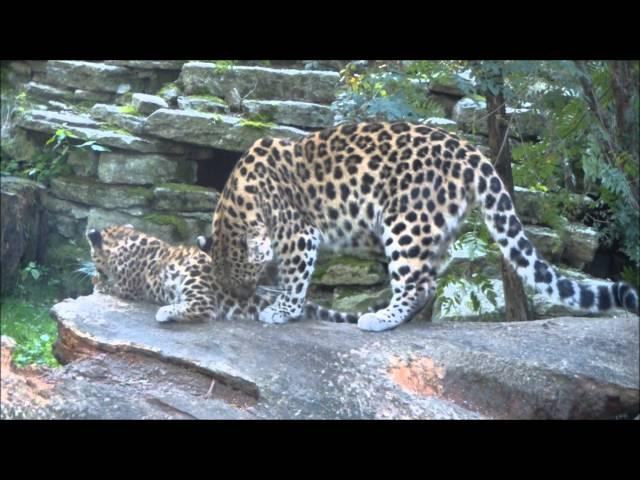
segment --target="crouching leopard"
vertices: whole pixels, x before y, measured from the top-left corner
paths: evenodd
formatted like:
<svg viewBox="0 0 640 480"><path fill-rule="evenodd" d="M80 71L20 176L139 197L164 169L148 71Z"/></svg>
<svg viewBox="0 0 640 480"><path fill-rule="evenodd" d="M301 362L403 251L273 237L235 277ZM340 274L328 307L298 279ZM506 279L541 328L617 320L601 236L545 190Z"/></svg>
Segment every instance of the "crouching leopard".
<svg viewBox="0 0 640 480"><path fill-rule="evenodd" d="M597 286L578 283L562 276L540 256L526 235L515 211L513 201L489 160L473 146L453 134L437 128L401 122L391 123L370 122L343 125L312 133L296 141L273 138L259 139L238 161L227 182L213 215L212 225L213 239L206 245L216 276L226 279L225 287L239 296L253 295L265 258L276 257L281 293L272 304L261 310L259 320L269 323L283 323L301 315L319 244L324 243L335 249L346 247L368 247L383 250L388 258L392 297L388 307L359 316L357 323L362 330L379 331L390 329L411 318L434 293L436 276L443 258L465 216L475 204L479 205L490 232L505 257L524 281L557 303L589 312L621 307L638 312L638 294L628 284L605 282Z"/></svg>
<svg viewBox="0 0 640 480"><path fill-rule="evenodd" d="M117 296L125 299L148 301L162 305L158 310L155 317L158 322L177 321L192 321L222 318L256 318L260 310L266 308L270 304L268 296L251 295L241 300L226 292L222 285L225 280L214 276L209 256L194 246L174 246L134 229L131 225L107 227L101 230L92 229L86 232L97 274L94 278L94 291ZM306 313L311 316L341 322L354 322L357 316L338 312L309 303L305 307Z"/></svg>

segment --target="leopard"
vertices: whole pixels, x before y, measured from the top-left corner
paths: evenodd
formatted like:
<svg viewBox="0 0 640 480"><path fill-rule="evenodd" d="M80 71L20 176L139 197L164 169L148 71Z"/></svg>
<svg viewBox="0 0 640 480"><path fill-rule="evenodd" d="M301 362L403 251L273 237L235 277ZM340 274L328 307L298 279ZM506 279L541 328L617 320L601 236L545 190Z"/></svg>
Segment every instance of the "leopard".
<svg viewBox="0 0 640 480"><path fill-rule="evenodd" d="M94 293L112 295L126 300L145 301L161 305L155 315L155 320L160 323L173 321L188 322L222 319L257 319L260 310L268 306L273 296L268 289L242 299L236 298L223 287L225 279L215 277L210 258L206 253L196 246L170 244L160 239L136 229L130 224L109 226L99 230L91 227L86 233L96 274L92 280ZM341 323L354 322L355 314L341 312L309 302L305 307L305 314L314 318L325 319Z"/></svg>
<svg viewBox="0 0 640 480"><path fill-rule="evenodd" d="M582 283L566 277L542 257L527 236L516 212L512 197L490 160L480 149L456 134L435 126L403 121L364 121L357 123L346 123L306 134L295 140L265 136L257 140L241 156L228 177L212 216L212 236L205 246L217 276L226 278L225 287L240 298L254 295L267 258L274 258L278 266L279 293L272 303L260 311L259 320L271 324L285 323L301 317L320 245L334 251L351 248L381 251L387 256L392 298L384 308L360 315L355 323L361 330L378 332L392 329L412 318L435 294L437 278L447 251L472 208L478 206L483 220L503 256L523 281L555 303L586 312L600 312L619 307L638 313L638 292L626 282L603 281L595 284Z"/></svg>

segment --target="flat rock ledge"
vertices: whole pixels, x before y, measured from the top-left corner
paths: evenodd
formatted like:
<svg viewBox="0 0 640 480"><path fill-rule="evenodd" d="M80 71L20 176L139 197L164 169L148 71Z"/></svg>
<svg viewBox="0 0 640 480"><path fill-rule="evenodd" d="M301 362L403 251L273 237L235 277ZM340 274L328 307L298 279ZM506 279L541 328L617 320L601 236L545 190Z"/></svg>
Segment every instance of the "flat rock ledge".
<svg viewBox="0 0 640 480"><path fill-rule="evenodd" d="M53 352L66 365L47 376L57 394L48 393L48 402L65 392L67 409L58 409L58 417L107 418L365 419L626 419L638 416L640 385L639 362L639 318L630 314L615 318L563 318L517 323L429 323L417 320L385 333L361 332L356 326L306 319L284 325L267 325L254 321L215 321L192 324L156 324L154 317L157 306L125 301L105 295L95 294L57 303L50 311L59 326L59 337ZM216 382L211 394L206 395L212 379Z"/></svg>

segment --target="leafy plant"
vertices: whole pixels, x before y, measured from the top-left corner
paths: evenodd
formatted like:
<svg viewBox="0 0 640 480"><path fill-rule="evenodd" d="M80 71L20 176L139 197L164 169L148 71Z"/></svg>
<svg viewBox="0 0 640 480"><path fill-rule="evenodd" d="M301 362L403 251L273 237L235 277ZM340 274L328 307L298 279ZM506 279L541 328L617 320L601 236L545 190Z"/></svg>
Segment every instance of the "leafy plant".
<svg viewBox="0 0 640 480"><path fill-rule="evenodd" d="M27 300L15 298L4 298L0 300L1 305L0 314L0 323L3 335L11 336L16 342L16 347L13 353L13 360L17 366L22 367L32 364L54 367L59 365L52 353L52 347L57 337L57 325L51 318L49 314L50 304L44 303L41 299Z"/></svg>
<svg viewBox="0 0 640 480"><path fill-rule="evenodd" d="M232 60L215 60L214 69L214 71L218 74L222 74L226 73L232 69L232 68L236 63L236 61Z"/></svg>
<svg viewBox="0 0 640 480"><path fill-rule="evenodd" d="M88 141L78 145L73 145L70 140L77 140L77 137L70 131L64 128L60 128L47 140L42 151L37 153L30 159L26 161L20 161L2 156L0 169L4 174L19 175L40 182L47 184L51 178L64 175L70 175L73 173L71 167L66 163L71 148L88 149L98 152L106 152L111 151L106 147L100 145L95 141Z"/></svg>
<svg viewBox="0 0 640 480"><path fill-rule="evenodd" d="M386 63L376 66L373 70L363 71L353 63L349 63L341 72L341 81L344 86L331 106L336 114L336 123L347 121L361 121L367 119L377 119L390 121L412 119L416 121L429 117L441 117L444 113L443 108L427 96L426 84L415 78L411 78L399 70L397 65Z"/></svg>

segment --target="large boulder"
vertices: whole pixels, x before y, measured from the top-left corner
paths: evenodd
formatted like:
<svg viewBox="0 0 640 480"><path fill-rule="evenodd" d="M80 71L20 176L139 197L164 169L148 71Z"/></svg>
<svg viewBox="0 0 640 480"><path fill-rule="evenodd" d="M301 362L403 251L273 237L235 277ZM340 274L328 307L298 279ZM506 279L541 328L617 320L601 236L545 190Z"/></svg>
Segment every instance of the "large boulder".
<svg viewBox="0 0 640 480"><path fill-rule="evenodd" d="M75 372L77 385L84 385L81 403L86 417L99 418L157 418L158 412L147 413L141 404L162 405L172 418L229 418L228 413L237 412L235 418L274 419L366 419L399 418L428 419L484 418L507 419L577 419L632 418L639 414L640 389L638 319L634 316L615 318L557 318L542 321L507 323L452 323L432 325L417 321L402 325L394 331L376 334L360 331L355 325L331 323L308 319L281 325L267 325L251 320L218 321L189 324L157 324L153 318L158 306L124 301L113 297L96 294L59 303L51 309L60 333L53 352L66 366L59 370L66 380ZM231 391L248 401L234 401L218 394ZM216 402L206 395L212 380L216 381L211 392ZM190 384L191 398L181 395ZM126 401L131 398L148 398L145 402ZM57 417L73 417L72 411Z"/></svg>
<svg viewBox="0 0 640 480"><path fill-rule="evenodd" d="M242 102L242 106L246 113L251 116L259 115L276 123L280 124L305 128L323 128L332 126L334 122L334 112L327 106L313 103L285 100L246 100Z"/></svg>
<svg viewBox="0 0 640 480"><path fill-rule="evenodd" d="M141 93L134 93L132 96L132 104L135 109L144 115L148 115L161 108L168 108L169 106L166 101L162 98L158 96Z"/></svg>
<svg viewBox="0 0 640 480"><path fill-rule="evenodd" d="M353 285L366 286L379 284L387 280L387 274L385 268L380 262L374 260L370 260L344 255L338 255L324 258L319 258L312 278L314 284L326 286Z"/></svg>
<svg viewBox="0 0 640 480"><path fill-rule="evenodd" d="M209 235L211 230L211 219L208 214L206 218L191 217L186 214L171 212L156 212L145 209L127 209L127 211L109 210L98 208L91 208L87 221L87 229L100 229L114 225L132 224L135 228L173 244L182 243L193 245L196 237L200 235Z"/></svg>
<svg viewBox="0 0 640 480"><path fill-rule="evenodd" d="M96 103L91 109L91 116L102 121L112 124L126 131L128 131L138 135L143 133L144 119L143 117L123 112L121 107L115 105L111 105L100 103Z"/></svg>
<svg viewBox="0 0 640 480"><path fill-rule="evenodd" d="M264 128L259 128L237 117L199 112L191 110L187 111L164 109L159 109L149 116L145 123L145 130L147 134L171 140L233 151L244 152L258 139L267 136L295 139L303 137L307 132L291 127L265 125Z"/></svg>
<svg viewBox="0 0 640 480"><path fill-rule="evenodd" d="M74 99L74 91L67 89L54 87L50 85L42 84L35 82L29 82L25 87L25 91L30 98L38 100L63 100L68 101Z"/></svg>
<svg viewBox="0 0 640 480"><path fill-rule="evenodd" d="M41 196L44 191L44 186L31 181L15 177L1 176L0 181L0 192L1 196L0 209L0 237L1 288L2 293L10 292L16 285L19 268L22 262L29 261L39 261L46 247L47 225L46 213L41 207Z"/></svg>
<svg viewBox="0 0 640 480"><path fill-rule="evenodd" d="M100 154L97 174L100 181L104 183L115 184L134 184L145 185L169 182L178 182L191 183L195 182L197 166L195 162L173 158L165 155L151 154L116 153L112 152Z"/></svg>
<svg viewBox="0 0 640 480"><path fill-rule="evenodd" d="M103 92L123 93L142 89L143 82L133 74L131 70L123 67L96 62L76 61L56 61L52 60L47 63L47 79L52 83L65 87L72 87L87 90Z"/></svg>
<svg viewBox="0 0 640 480"><path fill-rule="evenodd" d="M52 179L51 184L51 191L52 195L58 198L68 200L86 205L97 206L109 209L137 207L143 207L151 204L153 197L153 192L151 189L138 186L114 185L107 185L88 178L80 177L57 177Z"/></svg>
<svg viewBox="0 0 640 480"><path fill-rule="evenodd" d="M292 100L327 104L332 102L335 97L335 92L339 82L339 76L338 72L278 69L250 66L222 66L214 63L196 62L188 62L183 66L180 79L186 94L210 94L225 98L235 88L243 98L247 96L253 99L280 100Z"/></svg>
<svg viewBox="0 0 640 480"><path fill-rule="evenodd" d="M25 129L52 135L59 129L64 128L75 136L76 141L93 141L100 145L145 153L166 153L185 154L184 146L158 140L139 137L131 133L111 130L87 116L65 113L54 112L43 110L28 110L16 116L16 125Z"/></svg>
<svg viewBox="0 0 640 480"><path fill-rule="evenodd" d="M177 96L176 101L179 108L183 110L192 110L211 113L226 113L229 109L228 105L222 100L212 96Z"/></svg>
<svg viewBox="0 0 640 480"><path fill-rule="evenodd" d="M216 206L220 196L219 192L214 189L192 185L172 183L156 185L153 190L154 198L153 208L157 210L207 212L209 220Z"/></svg>

